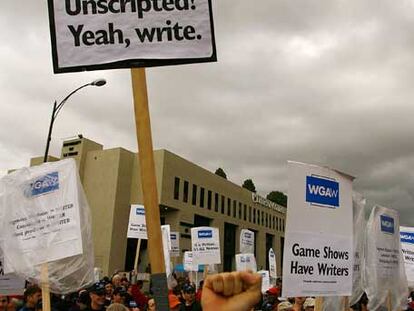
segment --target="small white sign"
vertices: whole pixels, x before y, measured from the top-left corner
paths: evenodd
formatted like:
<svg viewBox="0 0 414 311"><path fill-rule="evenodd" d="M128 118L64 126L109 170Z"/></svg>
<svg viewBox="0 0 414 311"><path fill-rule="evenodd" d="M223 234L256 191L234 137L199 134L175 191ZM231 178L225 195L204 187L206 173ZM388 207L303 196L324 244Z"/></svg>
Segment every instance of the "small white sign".
<svg viewBox="0 0 414 311"><path fill-rule="evenodd" d="M193 254L193 259L195 263L200 264L221 264L220 245L219 232L218 228L206 227L197 227L191 229L192 250Z"/></svg>
<svg viewBox="0 0 414 311"><path fill-rule="evenodd" d="M153 1L148 0L118 1L103 0L97 1L63 0L48 0L49 6L49 17L52 42L53 62L55 72L79 71L87 69L111 69L115 68L157 66L171 64L212 61L216 61L211 2L207 0Z"/></svg>
<svg viewBox="0 0 414 311"><path fill-rule="evenodd" d="M240 253L245 254L254 254L254 250L255 234L254 232L247 229L242 229L240 233Z"/></svg>
<svg viewBox="0 0 414 311"><path fill-rule="evenodd" d="M353 230L352 177L328 168L294 162L288 162L289 190L283 264L283 297L310 296L348 296L352 294L353 253Z"/></svg>
<svg viewBox="0 0 414 311"><path fill-rule="evenodd" d="M143 239L147 240L147 230L146 226L145 209L143 205L131 205L127 236L129 238Z"/></svg>
<svg viewBox="0 0 414 311"><path fill-rule="evenodd" d="M180 246L179 242L180 238L180 233L178 232L171 232L170 236L171 242L171 249L170 253L171 257L179 257L180 255Z"/></svg>
<svg viewBox="0 0 414 311"><path fill-rule="evenodd" d="M198 265L194 263L193 258L193 253L189 251L185 251L187 252L184 252L184 260L183 264L184 268L184 271L189 272L197 272L198 270Z"/></svg>
<svg viewBox="0 0 414 311"><path fill-rule="evenodd" d="M254 254L237 254L235 255L236 263L236 271L243 271L250 270L254 272L258 271L257 270L257 265L256 260Z"/></svg>
<svg viewBox="0 0 414 311"><path fill-rule="evenodd" d="M264 293L271 288L270 282L269 271L265 270L261 270L257 272L262 276L262 290L261 288L262 293Z"/></svg>
<svg viewBox="0 0 414 311"><path fill-rule="evenodd" d="M407 279L408 284L410 288L414 288L414 227L406 227L400 226L400 232L401 246L403 254L405 268Z"/></svg>
<svg viewBox="0 0 414 311"><path fill-rule="evenodd" d="M166 272L167 276L171 275L171 270L170 253L171 249L170 230L170 225L162 225L161 228L162 237L163 249Z"/></svg>
<svg viewBox="0 0 414 311"><path fill-rule="evenodd" d="M269 269L270 277L273 278L277 278L277 272L276 261L276 257L274 252L272 248L270 248L268 255L269 265Z"/></svg>

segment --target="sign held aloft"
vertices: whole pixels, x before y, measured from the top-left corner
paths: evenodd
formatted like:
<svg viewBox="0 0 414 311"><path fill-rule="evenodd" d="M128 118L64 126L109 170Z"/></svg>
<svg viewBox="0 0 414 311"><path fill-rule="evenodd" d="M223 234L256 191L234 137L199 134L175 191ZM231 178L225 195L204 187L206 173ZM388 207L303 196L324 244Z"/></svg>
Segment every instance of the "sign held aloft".
<svg viewBox="0 0 414 311"><path fill-rule="evenodd" d="M48 0L54 71L56 73L89 70L156 66L215 61L216 57L211 0L133 0L129 1L117 0L102 0L98 1L78 0Z"/></svg>
<svg viewBox="0 0 414 311"><path fill-rule="evenodd" d="M191 229L192 250L194 263L199 265L202 264L208 265L213 264L220 264L221 262L220 248L219 229L210 227L197 227Z"/></svg>
<svg viewBox="0 0 414 311"><path fill-rule="evenodd" d="M136 204L132 204L130 209L130 213L129 220L127 235L128 238L143 239L147 240L147 233L145 213L145 209L143 205Z"/></svg>

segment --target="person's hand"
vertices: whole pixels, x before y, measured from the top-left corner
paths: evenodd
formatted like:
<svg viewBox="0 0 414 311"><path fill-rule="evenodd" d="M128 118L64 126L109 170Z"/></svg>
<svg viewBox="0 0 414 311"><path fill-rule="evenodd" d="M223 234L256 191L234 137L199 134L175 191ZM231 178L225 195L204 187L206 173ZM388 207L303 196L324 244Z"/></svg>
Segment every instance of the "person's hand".
<svg viewBox="0 0 414 311"><path fill-rule="evenodd" d="M261 300L261 275L246 271L241 272L222 273L210 276L205 280L204 286L202 292L202 300L201 300L203 311L247 311L253 309L251 308Z"/></svg>

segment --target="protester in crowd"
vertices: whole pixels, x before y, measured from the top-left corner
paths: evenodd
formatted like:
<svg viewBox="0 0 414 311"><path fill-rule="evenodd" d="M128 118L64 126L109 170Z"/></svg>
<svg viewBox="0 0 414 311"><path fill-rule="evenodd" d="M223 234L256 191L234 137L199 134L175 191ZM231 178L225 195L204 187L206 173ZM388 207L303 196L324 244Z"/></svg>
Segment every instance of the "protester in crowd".
<svg viewBox="0 0 414 311"><path fill-rule="evenodd" d="M294 310L293 305L288 301L284 301L286 302L282 302L278 305L277 310L278 311L292 311Z"/></svg>
<svg viewBox="0 0 414 311"><path fill-rule="evenodd" d="M113 291L112 302L113 303L124 304L124 306L126 302L125 299L127 293L122 287L118 287Z"/></svg>
<svg viewBox="0 0 414 311"><path fill-rule="evenodd" d="M87 290L83 289L84 290L80 290L76 298L75 304L68 310L71 311L82 311L87 309L87 308L90 304L90 299L89 294Z"/></svg>
<svg viewBox="0 0 414 311"><path fill-rule="evenodd" d="M414 291L412 291L411 290L410 295L408 299L407 311L414 311Z"/></svg>
<svg viewBox="0 0 414 311"><path fill-rule="evenodd" d="M144 311L157 311L156 303L154 298L153 297L149 297L148 302L144 309Z"/></svg>
<svg viewBox="0 0 414 311"><path fill-rule="evenodd" d="M101 282L97 282L90 287L88 291L89 293L90 300L90 304L87 309L87 311L99 311L104 310L105 304L105 287L103 283Z"/></svg>
<svg viewBox="0 0 414 311"><path fill-rule="evenodd" d="M126 289L127 289L130 283L129 282L127 278L126 277L122 277L121 280L121 286Z"/></svg>
<svg viewBox="0 0 414 311"><path fill-rule="evenodd" d="M147 304L148 300L147 296L145 296L142 292L143 285L143 281L142 280L138 280L136 284L131 285L129 290L133 298L137 304L139 308L142 308Z"/></svg>
<svg viewBox="0 0 414 311"><path fill-rule="evenodd" d="M34 311L41 310L42 293L41 288L36 285L32 285L28 287L27 287L24 293L24 300L25 304L24 305L20 310L21 311Z"/></svg>
<svg viewBox="0 0 414 311"><path fill-rule="evenodd" d="M7 311L8 308L9 300L8 296L6 296L0 295L0 311Z"/></svg>
<svg viewBox="0 0 414 311"><path fill-rule="evenodd" d="M309 297L307 298L306 298L303 304L303 307L305 311L314 311L315 303L315 299L310 297Z"/></svg>
<svg viewBox="0 0 414 311"><path fill-rule="evenodd" d="M119 274L115 274L115 276L114 274L111 280L111 282L114 288L120 287L122 286L121 281L122 278L121 277Z"/></svg>
<svg viewBox="0 0 414 311"><path fill-rule="evenodd" d="M306 297L296 297L294 298L293 311L303 311L304 309L303 305L306 299Z"/></svg>
<svg viewBox="0 0 414 311"><path fill-rule="evenodd" d="M113 303L105 310L110 311L129 311L127 307L122 304L118 303Z"/></svg>
<svg viewBox="0 0 414 311"><path fill-rule="evenodd" d="M199 283L199 287L196 293L196 296L195 297L198 302L201 302L202 293L202 289L204 284L204 280L201 280Z"/></svg>
<svg viewBox="0 0 414 311"><path fill-rule="evenodd" d="M179 311L181 303L179 298L178 297L174 292L170 290L168 296L169 305L170 311Z"/></svg>
<svg viewBox="0 0 414 311"><path fill-rule="evenodd" d="M203 311L249 311L260 301L261 295L261 276L258 274L246 271L241 272L222 273L209 276L205 281L203 289L202 301Z"/></svg>
<svg viewBox="0 0 414 311"><path fill-rule="evenodd" d="M109 306L111 303L112 302L112 298L114 290L112 283L109 282L105 282L105 306Z"/></svg>
<svg viewBox="0 0 414 311"><path fill-rule="evenodd" d="M202 310L200 302L196 301L195 296L195 287L191 284L187 284L183 286L182 291L182 295L184 299L184 304L183 302L180 306L180 311L200 311Z"/></svg>

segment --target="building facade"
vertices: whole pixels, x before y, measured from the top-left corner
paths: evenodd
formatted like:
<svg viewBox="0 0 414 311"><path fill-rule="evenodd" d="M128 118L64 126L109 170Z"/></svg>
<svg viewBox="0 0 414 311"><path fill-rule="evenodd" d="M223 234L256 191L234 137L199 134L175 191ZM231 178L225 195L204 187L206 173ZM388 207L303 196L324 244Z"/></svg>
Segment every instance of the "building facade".
<svg viewBox="0 0 414 311"><path fill-rule="evenodd" d="M161 220L161 224L169 224L172 230L180 233L180 245L181 257L173 259L175 264L182 262L183 251L191 250L191 227L210 226L219 228L222 260L219 271L230 271L235 269L235 256L239 251L239 237L241 229L249 229L255 232L255 252L258 269L268 269L268 249L273 248L276 254L278 271L281 272L281 262L283 251L286 208L276 204L167 150L155 150L154 154ZM105 274L110 274L117 270L129 270L133 268L137 244L137 240L126 238L131 204L143 204L138 155L122 148L104 149L102 145L82 137L68 140L63 143L61 158L73 157L77 162L80 175L92 214L92 224L95 259L95 265L103 270ZM141 243L139 271L144 271L148 265L147 252L147 243ZM42 158L32 158L31 165L42 163Z"/></svg>

